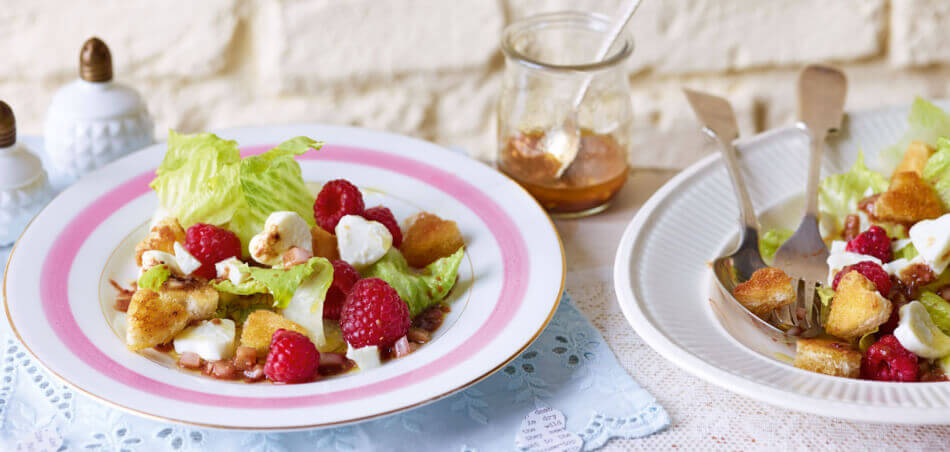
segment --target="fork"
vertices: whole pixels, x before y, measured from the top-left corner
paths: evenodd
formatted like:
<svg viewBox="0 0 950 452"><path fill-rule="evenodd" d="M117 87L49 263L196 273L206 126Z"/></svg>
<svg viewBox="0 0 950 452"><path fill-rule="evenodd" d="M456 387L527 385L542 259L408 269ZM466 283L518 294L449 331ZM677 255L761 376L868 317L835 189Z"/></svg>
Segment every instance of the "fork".
<svg viewBox="0 0 950 452"><path fill-rule="evenodd" d="M803 69L798 79L798 112L799 120L796 126L809 136L810 153L805 196L806 209L797 230L776 252L773 264L795 279L795 287L801 290L794 307L788 306L775 313L778 321L806 331L814 331L821 328L818 310L815 305L816 285L827 278L828 270L827 260L829 253L820 233L818 219L818 189L822 156L827 135L839 129L842 121L847 82L843 73L835 68L819 65L811 65Z"/></svg>

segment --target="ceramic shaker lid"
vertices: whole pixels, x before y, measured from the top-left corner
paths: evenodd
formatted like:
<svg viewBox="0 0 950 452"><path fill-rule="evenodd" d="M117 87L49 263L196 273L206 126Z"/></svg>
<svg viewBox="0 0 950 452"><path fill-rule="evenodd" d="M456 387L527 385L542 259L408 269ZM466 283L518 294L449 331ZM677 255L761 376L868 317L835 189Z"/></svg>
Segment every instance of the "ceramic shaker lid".
<svg viewBox="0 0 950 452"><path fill-rule="evenodd" d="M111 53L108 47L103 41L96 37L92 37L85 42L80 53L80 67L79 71L81 79L91 82L104 82L112 80L113 76L113 71Z"/></svg>
<svg viewBox="0 0 950 452"><path fill-rule="evenodd" d="M15 118L12 110L7 103L0 101L0 190L16 189L33 183L37 178L46 175L41 162L35 155L26 151L22 146L18 146L16 142L16 129Z"/></svg>
<svg viewBox="0 0 950 452"><path fill-rule="evenodd" d="M0 100L0 148L5 148L13 146L16 142L16 135L15 118L11 108L4 102Z"/></svg>

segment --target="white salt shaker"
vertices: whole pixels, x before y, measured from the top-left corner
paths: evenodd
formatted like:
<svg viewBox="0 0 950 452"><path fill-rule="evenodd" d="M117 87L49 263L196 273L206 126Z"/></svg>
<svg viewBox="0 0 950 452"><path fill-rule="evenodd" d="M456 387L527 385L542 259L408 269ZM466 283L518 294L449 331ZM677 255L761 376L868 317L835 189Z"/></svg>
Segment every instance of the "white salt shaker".
<svg viewBox="0 0 950 452"><path fill-rule="evenodd" d="M24 228L47 202L52 194L47 174L42 165L41 160L22 145L17 143L15 118L11 108L4 102L0 100L0 248L11 244L17 239Z"/></svg>
<svg viewBox="0 0 950 452"><path fill-rule="evenodd" d="M47 115L45 129L45 148L57 180L71 182L86 173L154 142L153 133L153 123L139 94L132 88L112 81L113 75L111 54L105 43L94 37L86 41L80 53L79 78L63 86L54 96Z"/></svg>

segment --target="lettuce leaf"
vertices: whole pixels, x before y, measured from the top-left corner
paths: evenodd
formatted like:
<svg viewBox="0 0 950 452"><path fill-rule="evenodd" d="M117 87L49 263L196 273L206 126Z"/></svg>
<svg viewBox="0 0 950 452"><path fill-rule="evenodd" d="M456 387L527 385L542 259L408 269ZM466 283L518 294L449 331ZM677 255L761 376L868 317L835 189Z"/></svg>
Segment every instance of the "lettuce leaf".
<svg viewBox="0 0 950 452"><path fill-rule="evenodd" d="M228 294L239 295L269 294L273 296L272 308L283 308L287 306L294 294L303 282L316 272L320 273L322 279L326 280L326 288L322 290L324 296L332 280L332 266L326 258L313 257L306 264L296 265L288 269L252 267L241 263L250 273L250 279L236 285L228 280L217 281L212 284L217 290Z"/></svg>
<svg viewBox="0 0 950 452"><path fill-rule="evenodd" d="M315 272L311 272L298 286L289 300L283 307L281 314L286 318L302 326L308 331L308 335L319 350L326 351L327 339L325 334L326 330L323 315L324 304L327 292L331 285L333 278L333 266L326 258L312 258L308 263L297 267L308 266L315 267Z"/></svg>
<svg viewBox="0 0 950 452"><path fill-rule="evenodd" d="M273 302L273 298L267 294L262 293L251 296L228 296L224 295L219 299L219 303L216 311L214 315L215 318L229 318L235 321L238 326L242 326L250 314L258 310L272 310Z"/></svg>
<svg viewBox="0 0 950 452"><path fill-rule="evenodd" d="M876 339L876 333L878 332L878 328L875 328L874 330L864 335L859 339L858 343L858 347L863 354L875 343Z"/></svg>
<svg viewBox="0 0 950 452"><path fill-rule="evenodd" d="M912 243L909 243L902 248L896 251L893 255L893 260L904 259L911 260L915 258L919 253Z"/></svg>
<svg viewBox="0 0 950 452"><path fill-rule="evenodd" d="M818 294L820 302L825 306L829 306L835 294L835 292L832 288L828 287L819 287L816 289Z"/></svg>
<svg viewBox="0 0 950 452"><path fill-rule="evenodd" d="M187 135L169 131L167 150L156 176L150 185L157 193L162 206L186 228L197 222L219 225L225 224L244 203L240 190L238 177L240 156L236 141L222 139L210 133Z"/></svg>
<svg viewBox="0 0 950 452"><path fill-rule="evenodd" d="M149 289L156 292L160 290L164 283L170 277L171 273L170 269L165 265L156 265L143 272L138 279L137 287Z"/></svg>
<svg viewBox="0 0 950 452"><path fill-rule="evenodd" d="M285 308L290 301L299 286L315 272L319 271L328 274L328 278L332 283L332 266L326 258L314 257L305 264L296 265L287 269L280 268L272 269L268 268L250 267L251 278L267 287L267 291L274 297L274 308Z"/></svg>
<svg viewBox="0 0 950 452"><path fill-rule="evenodd" d="M820 310L819 319L819 324L824 325L830 312L831 301L834 299L835 292L832 288L820 286L816 290L822 305Z"/></svg>
<svg viewBox="0 0 950 452"><path fill-rule="evenodd" d="M239 178L241 191L247 207L239 210L228 226L245 244L262 229L265 221L270 214L277 211L292 211L297 213L312 226L314 225L313 210L314 198L303 180L299 164L294 160L294 156L303 154L312 148L318 149L324 144L305 137L296 137L283 143L261 155L248 157L240 162Z"/></svg>
<svg viewBox="0 0 950 452"><path fill-rule="evenodd" d="M905 151L912 140L921 140L932 146L937 147L939 137L950 137L950 115L935 105L917 96L912 104L908 120L908 130L898 143L882 150L878 155L878 163L875 168L885 174L891 174L901 162Z"/></svg>
<svg viewBox="0 0 950 452"><path fill-rule="evenodd" d="M942 200L945 210L950 210L950 139L944 138L940 138L938 144L938 151L928 159L923 172L923 178L933 186Z"/></svg>
<svg viewBox="0 0 950 452"><path fill-rule="evenodd" d="M932 292L922 292L919 297L919 301L923 304L930 315L932 319L939 329L946 333L950 334L950 302L948 302L938 295Z"/></svg>
<svg viewBox="0 0 950 452"><path fill-rule="evenodd" d="M762 235L759 241L759 250L762 257L765 262L771 264L775 254L780 246L793 235L794 231L782 229L774 229L768 231Z"/></svg>
<svg viewBox="0 0 950 452"><path fill-rule="evenodd" d="M242 242L246 256L249 239L262 229L268 215L276 211L295 211L313 225L312 210L313 196L304 183L299 165L293 158L312 149L319 149L323 144L306 137L297 137L286 141L266 153L241 159L237 143L208 133L187 135L170 131L166 154L150 186L156 191L162 206L186 228L198 222L226 227L236 233Z"/></svg>
<svg viewBox="0 0 950 452"><path fill-rule="evenodd" d="M397 249L393 248L384 257L362 272L364 277L374 277L383 279L392 286L409 306L410 316L414 317L429 307L445 298L456 282L459 266L464 253L464 246L452 255L439 259L425 267L421 272L417 273L411 270L405 259Z"/></svg>
<svg viewBox="0 0 950 452"><path fill-rule="evenodd" d="M869 192L875 194L885 191L888 186L888 180L882 175L867 168L865 164L863 153L859 153L857 160L852 167L849 172L830 176L821 181L818 192L821 229L825 238L836 236L843 228L846 216L856 213L858 202L867 196Z"/></svg>
<svg viewBox="0 0 950 452"><path fill-rule="evenodd" d="M942 274L938 276L937 280L921 288L925 291L931 291L935 292L944 287L950 285L950 267L942 273Z"/></svg>

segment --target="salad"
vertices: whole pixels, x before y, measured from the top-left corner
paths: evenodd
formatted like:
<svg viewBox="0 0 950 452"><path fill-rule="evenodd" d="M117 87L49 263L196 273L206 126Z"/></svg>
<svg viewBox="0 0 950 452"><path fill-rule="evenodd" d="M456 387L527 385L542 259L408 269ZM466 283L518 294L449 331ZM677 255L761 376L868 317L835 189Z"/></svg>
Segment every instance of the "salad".
<svg viewBox="0 0 950 452"><path fill-rule="evenodd" d="M360 189L344 179L329 180L315 197L303 179L295 156L320 149L322 143L306 137L295 137L262 154L241 158L237 143L208 133L188 135L171 132L166 154L151 185L161 202L146 237L136 246L135 259L140 275L128 290L113 282L119 292L114 309L125 313L127 349L136 352L152 349L172 355L182 370L197 370L216 379L301 383L344 372L374 368L386 360L405 357L430 340L449 308L444 301L455 285L465 244L456 223L423 211L400 223L385 206L366 207Z"/></svg>
<svg viewBox="0 0 950 452"><path fill-rule="evenodd" d="M869 168L861 154L848 172L824 178L819 187L820 225L823 237L830 249L828 280L818 290L822 336L798 339L794 365L802 369L840 377L902 382L947 380L950 370L950 199L950 115L919 97L911 107L908 132L900 142L882 151L874 171ZM734 296L753 313L767 319L776 310L797 301L791 278L778 268L764 268L734 289ZM766 262L770 262L778 248L793 234L788 230L771 230L762 235L759 249ZM778 325L788 330L791 325Z"/></svg>

